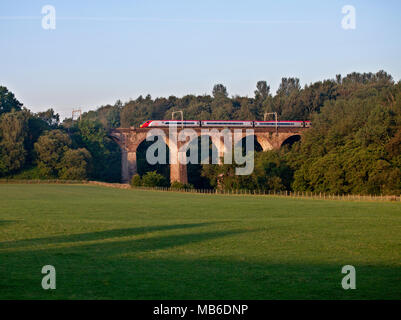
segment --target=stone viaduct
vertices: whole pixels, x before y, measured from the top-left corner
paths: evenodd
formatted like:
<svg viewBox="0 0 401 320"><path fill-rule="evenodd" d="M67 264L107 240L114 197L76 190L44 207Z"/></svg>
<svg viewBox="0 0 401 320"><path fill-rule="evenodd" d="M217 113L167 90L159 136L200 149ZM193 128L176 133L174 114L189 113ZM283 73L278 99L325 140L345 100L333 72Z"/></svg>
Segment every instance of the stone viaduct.
<svg viewBox="0 0 401 320"><path fill-rule="evenodd" d="M155 128L117 128L110 131L109 136L120 146L122 154L122 183L128 183L132 177L137 173L137 150L140 144L146 140L148 132ZM289 127L275 128L232 128L228 127L232 133L235 130L242 129L242 137L249 135L253 135L264 151L278 149L289 139L300 138L307 128L293 128ZM188 182L186 165L179 162L181 161L174 161L177 163L170 163L170 178L171 182L176 181L183 183ZM171 149L178 150L180 146L187 142L178 142L178 145L173 145L173 141L169 141L169 127L164 128L156 128L164 131L165 135L165 143ZM221 127L217 128L206 127L206 128L196 127L192 128L196 133L198 137L203 134L202 130L207 129L216 129L220 131L226 128ZM224 154L224 145L221 138L220 145L216 145L220 157ZM252 134L247 134L246 129L252 129ZM177 130L178 133L183 129L179 126ZM178 158L178 151L174 156Z"/></svg>

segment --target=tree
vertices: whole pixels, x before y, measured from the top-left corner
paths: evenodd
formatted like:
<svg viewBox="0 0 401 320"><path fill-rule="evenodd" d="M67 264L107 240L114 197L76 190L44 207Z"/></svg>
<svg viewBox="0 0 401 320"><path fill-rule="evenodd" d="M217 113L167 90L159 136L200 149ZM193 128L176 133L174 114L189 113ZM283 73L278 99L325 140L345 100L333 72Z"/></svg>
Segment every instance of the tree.
<svg viewBox="0 0 401 320"><path fill-rule="evenodd" d="M146 187L164 187L168 186L168 182L166 178L163 175L159 174L155 171L150 171L152 172L147 172L146 174L142 176L142 185Z"/></svg>
<svg viewBox="0 0 401 320"><path fill-rule="evenodd" d="M59 171L62 167L61 164L61 160L63 157L65 152L69 150L72 142L68 135L60 130L53 130L47 132L38 139L38 141L34 144L34 148L37 154L37 163L41 173L45 177L50 177L54 178L59 176Z"/></svg>
<svg viewBox="0 0 401 320"><path fill-rule="evenodd" d="M258 81L256 86L257 88L257 90L255 92L255 99L258 100L264 101L269 95L270 93L270 86L268 86L266 81Z"/></svg>
<svg viewBox="0 0 401 320"><path fill-rule="evenodd" d="M35 164L35 158L36 156L34 150L34 144L38 139L44 132L52 129L48 122L39 117L38 114L34 114L27 110L28 124L27 132L27 136L25 140L25 148L27 152L26 165L28 168Z"/></svg>
<svg viewBox="0 0 401 320"><path fill-rule="evenodd" d="M130 182L131 185L134 186L139 187L137 186L142 186L142 180L140 176L141 175L135 174L132 178Z"/></svg>
<svg viewBox="0 0 401 320"><path fill-rule="evenodd" d="M85 120L81 120L74 129L73 138L74 147L84 148L90 152L93 160L93 165L91 168L90 176L92 179L112 182L121 180L121 151L117 144L108 137L106 129L102 126L100 122Z"/></svg>
<svg viewBox="0 0 401 320"><path fill-rule="evenodd" d="M213 96L215 99L218 98L224 98L228 97L228 95L227 88L222 84L215 84L213 88Z"/></svg>
<svg viewBox="0 0 401 320"><path fill-rule="evenodd" d="M235 189L262 190L276 190L274 191L290 189L293 175L293 171L286 162L286 160L279 152L273 151L269 151L265 152L259 152L254 154L254 170L251 175L245 176L239 176L235 174L236 164L226 165L221 165L217 166L208 164L203 166L202 175L209 178L212 186L217 188L230 190Z"/></svg>
<svg viewBox="0 0 401 320"><path fill-rule="evenodd" d="M21 110L22 104L15 97L13 93L9 91L6 87L0 86L0 115L4 113L10 112L13 110L17 111Z"/></svg>
<svg viewBox="0 0 401 320"><path fill-rule="evenodd" d="M301 87L300 86L299 79L297 78L293 78L289 77L291 78L283 78L277 91L277 95L280 95L289 96L291 93L300 91Z"/></svg>
<svg viewBox="0 0 401 320"><path fill-rule="evenodd" d="M39 118L45 122L50 128L57 128L58 125L60 120L59 114L55 113L53 109L51 108L43 112L38 112L37 114L38 118Z"/></svg>
<svg viewBox="0 0 401 320"><path fill-rule="evenodd" d="M83 148L78 149L68 149L64 154L61 160L59 172L59 178L67 180L83 180L87 179L89 175L92 158L89 152Z"/></svg>
<svg viewBox="0 0 401 320"><path fill-rule="evenodd" d="M399 152L399 144L398 129L401 124L401 104L397 105L397 99L401 98L401 87L390 84L388 77L382 76L353 74L347 76L340 89L340 95L334 100L327 100L319 113L315 114L312 120L313 127L305 134L301 145L290 152L290 164L295 172L292 187L298 191L365 194L399 194L401 190L401 160ZM388 82L383 87L382 81Z"/></svg>
<svg viewBox="0 0 401 320"><path fill-rule="evenodd" d="M2 114L0 118L0 175L6 175L17 171L24 167L27 153L25 149L24 144L28 129L28 121L27 112L14 110L11 112Z"/></svg>
<svg viewBox="0 0 401 320"><path fill-rule="evenodd" d="M373 73L354 73L312 83L301 88L298 78L283 78L276 94L272 96L266 81L260 81L256 84L255 97L234 96L229 98L225 85L218 84L213 87L213 96L188 94L180 98L174 96L153 99L150 95L123 103L119 100L113 105L107 105L83 114L80 121L66 120L59 126L59 116L51 109L35 114L24 108L5 87L0 87L0 176L47 177L61 177L65 179L89 178L106 181L120 181L121 151L108 135L108 130L118 126L126 127L137 126L150 119L170 118L172 111L183 110L185 118L204 120L213 119L229 120L262 119L265 112L277 112L280 120L312 120L312 128L303 135L301 142L297 142L289 149L284 148L278 153L256 153L255 158L255 169L253 174L245 177L237 177L234 173L235 166L188 166L190 182L200 188L214 187L219 188L257 188L281 190L314 191L345 193L380 193L395 194L401 192L401 82L395 83L391 75L383 71ZM138 172L154 171L165 176L168 182L168 166L143 166L145 142L138 149ZM157 180L151 172L146 179L151 186ZM68 135L63 131L68 129Z"/></svg>

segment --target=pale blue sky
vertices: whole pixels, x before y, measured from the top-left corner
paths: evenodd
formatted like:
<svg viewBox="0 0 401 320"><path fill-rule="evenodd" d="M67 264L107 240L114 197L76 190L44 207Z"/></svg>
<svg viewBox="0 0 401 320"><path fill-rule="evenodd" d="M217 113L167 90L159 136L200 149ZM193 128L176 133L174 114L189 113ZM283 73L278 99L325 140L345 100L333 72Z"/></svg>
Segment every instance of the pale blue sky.
<svg viewBox="0 0 401 320"><path fill-rule="evenodd" d="M227 86L229 93L252 96L257 80L266 80L275 92L282 77L297 76L303 84L355 71L374 72L383 69L392 74L397 82L401 77L401 0L326 1L318 0L293 1L231 0L158 0L70 1L64 0L0 0L0 84L8 87L24 105L37 112L52 107L63 116L70 116L72 108L93 109L103 104L113 103L118 99L125 100L150 93L154 97L161 96L211 93L214 83L222 83ZM342 15L341 8L348 3L356 8L357 25L355 30L342 30L341 25ZM41 26L41 7L48 4L56 8L56 30L44 30Z"/></svg>

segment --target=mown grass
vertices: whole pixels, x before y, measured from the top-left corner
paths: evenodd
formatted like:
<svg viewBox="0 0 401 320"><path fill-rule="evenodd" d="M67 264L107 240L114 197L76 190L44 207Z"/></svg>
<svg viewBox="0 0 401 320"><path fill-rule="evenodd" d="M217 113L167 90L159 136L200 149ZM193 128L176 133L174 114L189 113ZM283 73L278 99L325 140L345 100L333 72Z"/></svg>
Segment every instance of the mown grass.
<svg viewBox="0 0 401 320"><path fill-rule="evenodd" d="M255 196L237 196L190 194L117 189L79 185L11 185L0 185L0 299L401 299L401 205L397 203L323 201ZM45 291L41 286L41 267L49 264L55 266L57 273L57 289ZM356 267L357 274L357 289L345 291L341 286L341 267L350 264Z"/></svg>

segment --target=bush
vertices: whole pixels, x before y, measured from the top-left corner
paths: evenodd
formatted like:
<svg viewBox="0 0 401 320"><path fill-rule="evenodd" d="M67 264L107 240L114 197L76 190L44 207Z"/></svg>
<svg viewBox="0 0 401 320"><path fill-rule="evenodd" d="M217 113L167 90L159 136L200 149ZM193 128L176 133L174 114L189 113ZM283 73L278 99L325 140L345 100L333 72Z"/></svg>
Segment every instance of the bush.
<svg viewBox="0 0 401 320"><path fill-rule="evenodd" d="M33 167L21 171L15 174L8 176L7 175L7 179L26 180L38 180L43 179L43 178L38 167Z"/></svg>
<svg viewBox="0 0 401 320"><path fill-rule="evenodd" d="M70 149L65 152L60 164L59 177L64 180L84 180L88 178L88 173L90 169L90 165L92 158L90 153L85 148L75 149L77 150Z"/></svg>
<svg viewBox="0 0 401 320"><path fill-rule="evenodd" d="M69 150L72 143L70 138L68 134L60 130L53 130L47 132L39 137L38 141L34 144L34 148L37 156L37 163L40 170L41 175L45 177L58 177L62 159L66 151Z"/></svg>
<svg viewBox="0 0 401 320"><path fill-rule="evenodd" d="M142 181L141 177L137 174L133 176L130 182L131 186L142 186Z"/></svg>
<svg viewBox="0 0 401 320"><path fill-rule="evenodd" d="M153 172L147 172L142 178L142 185L146 187L164 187L168 186L168 182L166 178L162 175L157 173L156 171L151 171Z"/></svg>
<svg viewBox="0 0 401 320"><path fill-rule="evenodd" d="M183 189L194 189L194 186L190 184L184 184L180 182L176 181L172 183L171 186L172 189L182 190Z"/></svg>

